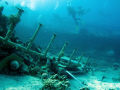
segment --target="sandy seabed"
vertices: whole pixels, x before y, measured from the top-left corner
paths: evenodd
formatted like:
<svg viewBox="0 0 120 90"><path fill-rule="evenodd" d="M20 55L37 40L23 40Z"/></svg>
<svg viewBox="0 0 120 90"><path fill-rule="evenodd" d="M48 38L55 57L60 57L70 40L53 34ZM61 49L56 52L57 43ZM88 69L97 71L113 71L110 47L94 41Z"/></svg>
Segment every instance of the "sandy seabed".
<svg viewBox="0 0 120 90"><path fill-rule="evenodd" d="M38 78L31 76L14 76L4 75L0 75L0 90L39 90L40 88L41 86L42 88L43 83L42 85L42 81Z"/></svg>
<svg viewBox="0 0 120 90"><path fill-rule="evenodd" d="M84 75L80 75L78 74L73 76L77 76L76 77L80 82L84 82L90 90L107 90L111 89L120 90L120 81L113 81L112 77L113 78L120 78L120 69L116 70L110 69L112 68L107 68L105 72L99 71L94 71L94 72L92 75L90 71L88 74ZM71 84L71 89L74 90L79 90L79 86L80 86L78 82L76 81L75 83L75 80L70 80ZM103 75L104 76L107 77L102 80Z"/></svg>
<svg viewBox="0 0 120 90"><path fill-rule="evenodd" d="M107 69L105 72L98 71L94 71L94 72L92 75L91 72L88 73L84 75L77 74L76 76L76 74L74 75L80 82L84 82L90 90L107 90L111 89L120 90L120 82L117 82L113 81L112 77L113 78L119 78L120 76L120 69L116 70L115 70L108 68ZM43 85L41 79L37 78L38 77L28 76L18 76L2 75L1 73L0 78L0 90L39 90ZM71 90L79 90L80 86L78 82L77 81L73 79L69 79L69 80L71 84ZM102 81L101 82L103 75L107 77Z"/></svg>

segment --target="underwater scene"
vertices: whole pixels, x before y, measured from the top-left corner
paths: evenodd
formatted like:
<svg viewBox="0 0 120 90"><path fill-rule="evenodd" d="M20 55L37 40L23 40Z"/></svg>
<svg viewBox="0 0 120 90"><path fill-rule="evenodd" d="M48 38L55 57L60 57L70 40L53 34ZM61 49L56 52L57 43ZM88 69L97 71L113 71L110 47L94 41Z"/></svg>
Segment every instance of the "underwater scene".
<svg viewBox="0 0 120 90"><path fill-rule="evenodd" d="M120 0L0 0L0 90L120 90Z"/></svg>

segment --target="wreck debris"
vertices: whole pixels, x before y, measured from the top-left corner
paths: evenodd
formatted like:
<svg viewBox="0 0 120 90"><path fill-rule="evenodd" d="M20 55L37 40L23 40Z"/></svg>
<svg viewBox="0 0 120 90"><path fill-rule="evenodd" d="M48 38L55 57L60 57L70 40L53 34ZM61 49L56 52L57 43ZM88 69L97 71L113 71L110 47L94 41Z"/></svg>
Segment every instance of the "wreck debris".
<svg viewBox="0 0 120 90"><path fill-rule="evenodd" d="M64 57L64 50L68 43L69 42L65 42L65 43L60 52L59 53L57 60L59 63L60 61L60 59L63 55Z"/></svg>
<svg viewBox="0 0 120 90"><path fill-rule="evenodd" d="M86 66L88 62L88 60L91 58L89 57L88 56L87 60L86 60L84 65Z"/></svg>
<svg viewBox="0 0 120 90"><path fill-rule="evenodd" d="M20 18L21 16L24 11L22 9L16 8L18 9L18 13L16 15L12 15L12 13L9 18L10 27L9 28L10 30L14 30L14 29L16 26L19 21L20 23Z"/></svg>
<svg viewBox="0 0 120 90"><path fill-rule="evenodd" d="M94 58L90 66L91 68L92 66L95 61L95 60Z"/></svg>
<svg viewBox="0 0 120 90"><path fill-rule="evenodd" d="M51 39L51 40L48 45L45 51L44 56L46 57L48 51L52 43L57 35L55 33L52 38Z"/></svg>
<svg viewBox="0 0 120 90"><path fill-rule="evenodd" d="M69 71L70 69L77 72L85 73L89 72L87 70L88 68L86 67L89 59L91 57L88 57L85 63L80 63L82 59L84 53L83 52L80 58L77 63L74 63L73 59L72 61L72 58L76 50L76 47L73 51L70 58L66 61L68 62L66 63L60 59L64 56L64 51L66 47L68 44L68 42L66 42L59 53L57 58L52 57L48 57L48 51L52 43L57 35L55 33L53 36L46 49L44 53L43 53L39 50L41 52L39 52L35 50L31 50L31 48L35 39L35 38L39 31L42 26L43 25L39 23L39 25L33 36L30 40L30 41L27 46L22 46L22 44L17 44L17 43L12 41L10 37L11 35L14 31L14 29L18 22L20 22L20 18L24 10L18 8L17 7L18 11L17 15L10 15L9 20L10 23L9 28L5 37L5 38L1 36L0 35L0 39L3 43L8 45L16 49L17 50L21 51L23 53L30 53L30 54L22 56L27 56L23 58L14 54L12 54L8 56L0 61L0 71L4 69L8 66L11 65L15 66L16 67L12 70L17 70L19 68L19 64L22 63L21 65L22 67L22 71L20 72L24 73L22 72L35 76L33 75L37 75L43 79L44 86L42 90L47 88L48 89L58 89L63 90L67 89L70 85L69 81L67 80L65 76L60 76L62 75L66 74L66 73L70 75L76 80L78 81L82 88L83 87L84 87ZM36 55L41 58L37 59L39 60L36 60L36 63L33 63L29 65L25 65L24 63L26 59L27 60L33 62L34 60L30 57L26 57L29 56ZM91 65L92 66L94 62L92 62ZM2 12L2 9L1 10Z"/></svg>
<svg viewBox="0 0 120 90"><path fill-rule="evenodd" d="M67 73L73 78L80 84L80 87L84 87L82 83L73 75L68 71L66 70Z"/></svg>
<svg viewBox="0 0 120 90"><path fill-rule="evenodd" d="M78 66L81 61L84 54L85 53L82 53L78 62Z"/></svg>
<svg viewBox="0 0 120 90"><path fill-rule="evenodd" d="M1 36L5 36L7 31L9 30L7 28L8 20L7 16L3 15L2 13L4 9L4 7L2 5L0 8L0 30L1 28L0 33Z"/></svg>
<svg viewBox="0 0 120 90"><path fill-rule="evenodd" d="M76 47L73 51L73 52L68 63L69 66L71 62L71 60L76 50Z"/></svg>
<svg viewBox="0 0 120 90"><path fill-rule="evenodd" d="M42 25L42 24L39 23L39 25L36 31L30 41L26 49L29 50L31 46L32 45L34 40L40 29Z"/></svg>

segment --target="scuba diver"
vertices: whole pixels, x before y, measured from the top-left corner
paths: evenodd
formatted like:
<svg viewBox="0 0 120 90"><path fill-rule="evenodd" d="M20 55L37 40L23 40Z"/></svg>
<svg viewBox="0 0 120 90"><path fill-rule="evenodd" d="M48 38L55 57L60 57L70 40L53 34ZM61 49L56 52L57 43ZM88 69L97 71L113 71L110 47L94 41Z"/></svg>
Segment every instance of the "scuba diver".
<svg viewBox="0 0 120 90"><path fill-rule="evenodd" d="M81 6L79 6L78 9L77 14L80 15L84 15L85 14L89 11L91 10L89 8L86 12L85 9Z"/></svg>
<svg viewBox="0 0 120 90"><path fill-rule="evenodd" d="M77 27L78 27L78 23L77 20L80 20L84 26L84 23L81 19L76 17L76 15L80 15L78 16L86 14L89 10L90 12L90 10L89 8L86 12L85 9L84 10L82 6L78 7L78 11L75 11L74 7L70 6L72 5L67 5L67 9L70 16L71 15L75 22Z"/></svg>
<svg viewBox="0 0 120 90"><path fill-rule="evenodd" d="M77 20L82 20L80 18L76 18L76 16L77 12L75 11L74 7L73 7L69 5L68 4L67 8L69 15L71 15L74 20L77 26L78 24Z"/></svg>

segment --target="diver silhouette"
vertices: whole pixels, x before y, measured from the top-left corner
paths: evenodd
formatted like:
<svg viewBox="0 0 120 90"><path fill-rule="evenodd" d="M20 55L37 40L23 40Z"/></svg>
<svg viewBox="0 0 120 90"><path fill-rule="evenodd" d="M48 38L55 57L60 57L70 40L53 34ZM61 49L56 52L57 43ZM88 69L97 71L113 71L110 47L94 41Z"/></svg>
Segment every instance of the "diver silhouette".
<svg viewBox="0 0 120 90"><path fill-rule="evenodd" d="M83 15L90 11L90 9L87 9L85 12L85 9L81 6L79 6L78 9L77 14L79 15Z"/></svg>
<svg viewBox="0 0 120 90"><path fill-rule="evenodd" d="M75 11L74 7L73 7L69 5L68 4L67 8L69 15L71 15L74 20L77 26L78 24L77 20L82 20L80 18L76 18L76 16L77 12Z"/></svg>

